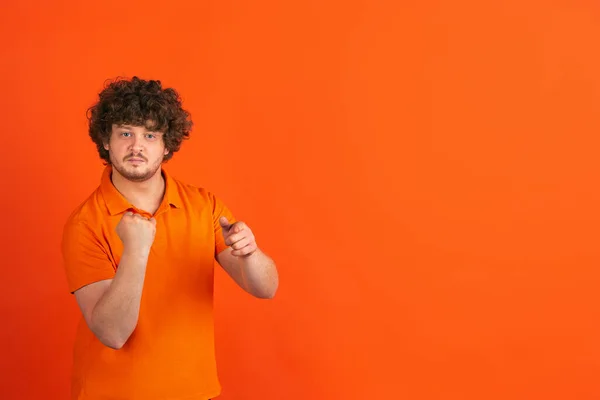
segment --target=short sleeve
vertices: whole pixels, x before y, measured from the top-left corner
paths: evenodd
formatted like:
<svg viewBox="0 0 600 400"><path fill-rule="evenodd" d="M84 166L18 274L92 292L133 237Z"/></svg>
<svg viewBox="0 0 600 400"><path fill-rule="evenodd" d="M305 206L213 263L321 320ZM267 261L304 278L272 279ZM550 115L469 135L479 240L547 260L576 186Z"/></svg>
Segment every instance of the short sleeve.
<svg viewBox="0 0 600 400"><path fill-rule="evenodd" d="M214 230L215 236L215 256L227 248L228 246L225 244L221 226L219 222L220 217L225 216L228 220L230 224L236 222L235 217L225 204L217 197L213 194L209 192L209 195L212 207L213 223Z"/></svg>
<svg viewBox="0 0 600 400"><path fill-rule="evenodd" d="M115 270L112 263L103 247L90 228L84 222L73 222L69 221L64 228L61 246L63 261L70 294L84 286L102 280L114 278Z"/></svg>

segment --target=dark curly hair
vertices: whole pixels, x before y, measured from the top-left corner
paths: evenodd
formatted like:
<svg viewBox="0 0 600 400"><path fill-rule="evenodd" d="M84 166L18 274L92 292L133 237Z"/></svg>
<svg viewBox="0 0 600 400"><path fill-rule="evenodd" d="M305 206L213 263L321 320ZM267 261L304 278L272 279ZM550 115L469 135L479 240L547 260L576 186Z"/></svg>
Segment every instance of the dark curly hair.
<svg viewBox="0 0 600 400"><path fill-rule="evenodd" d="M174 153L179 150L183 140L188 139L193 123L190 117L190 113L182 108L180 95L172 88L163 89L159 80L144 80L135 76L130 80L119 78L108 82L99 94L99 101L87 110L87 116L89 124L89 135L97 147L99 154L105 165L110 163L109 153L104 147L104 143L108 142L112 131L112 124L127 124L137 126L145 126L148 130L162 132L165 146L169 151L164 157L164 161L171 159Z"/></svg>

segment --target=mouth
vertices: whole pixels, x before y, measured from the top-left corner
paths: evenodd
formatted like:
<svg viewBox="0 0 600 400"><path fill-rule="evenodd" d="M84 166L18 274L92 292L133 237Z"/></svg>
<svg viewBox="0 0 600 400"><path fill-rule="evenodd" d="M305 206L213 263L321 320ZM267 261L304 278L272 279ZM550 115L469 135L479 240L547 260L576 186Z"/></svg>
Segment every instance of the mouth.
<svg viewBox="0 0 600 400"><path fill-rule="evenodd" d="M140 158L131 158L127 159L127 162L135 164L139 164L144 162L144 160Z"/></svg>

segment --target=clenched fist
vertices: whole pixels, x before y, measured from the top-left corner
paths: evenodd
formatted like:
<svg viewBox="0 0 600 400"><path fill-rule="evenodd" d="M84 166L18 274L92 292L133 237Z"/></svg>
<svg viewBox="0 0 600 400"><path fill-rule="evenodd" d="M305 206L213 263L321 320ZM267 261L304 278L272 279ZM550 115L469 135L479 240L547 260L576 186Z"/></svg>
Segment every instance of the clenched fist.
<svg viewBox="0 0 600 400"><path fill-rule="evenodd" d="M139 251L147 254L149 252L154 240L156 231L156 220L153 218L147 218L141 215L128 211L123 216L116 227L116 231L123 244L125 249L132 251Z"/></svg>

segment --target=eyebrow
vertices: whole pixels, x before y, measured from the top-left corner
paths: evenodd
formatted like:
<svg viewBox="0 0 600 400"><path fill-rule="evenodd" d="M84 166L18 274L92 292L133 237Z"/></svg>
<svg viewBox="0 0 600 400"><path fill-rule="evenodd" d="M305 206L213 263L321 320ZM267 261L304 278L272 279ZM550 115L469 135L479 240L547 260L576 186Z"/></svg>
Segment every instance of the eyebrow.
<svg viewBox="0 0 600 400"><path fill-rule="evenodd" d="M126 124L122 125L118 125L117 128L118 129L130 129L134 128L134 126ZM164 133L163 132L156 130L157 131L153 130L147 128L149 127L144 127L148 133L160 134Z"/></svg>

